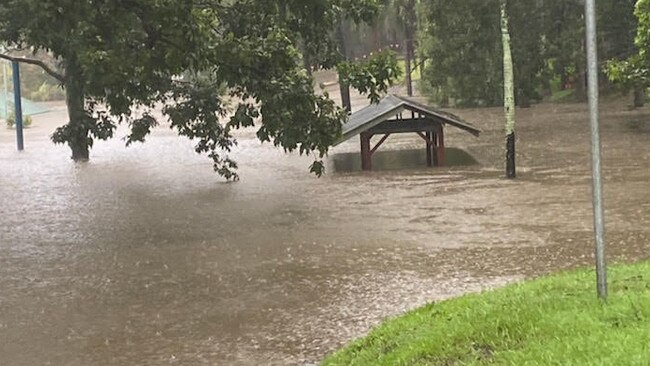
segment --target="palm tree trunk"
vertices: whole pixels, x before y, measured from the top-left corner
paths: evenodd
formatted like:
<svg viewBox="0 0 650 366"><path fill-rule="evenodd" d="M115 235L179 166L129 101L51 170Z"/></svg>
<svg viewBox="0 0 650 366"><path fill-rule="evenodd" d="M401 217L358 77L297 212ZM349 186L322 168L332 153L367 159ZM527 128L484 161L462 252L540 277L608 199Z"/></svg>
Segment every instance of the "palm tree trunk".
<svg viewBox="0 0 650 366"><path fill-rule="evenodd" d="M507 0L500 0L501 14L501 26L503 46L504 89L504 102L506 141L506 176L511 179L516 177L515 152L515 107L514 84L514 78L512 54L511 49L511 41L509 31L509 22L507 10Z"/></svg>

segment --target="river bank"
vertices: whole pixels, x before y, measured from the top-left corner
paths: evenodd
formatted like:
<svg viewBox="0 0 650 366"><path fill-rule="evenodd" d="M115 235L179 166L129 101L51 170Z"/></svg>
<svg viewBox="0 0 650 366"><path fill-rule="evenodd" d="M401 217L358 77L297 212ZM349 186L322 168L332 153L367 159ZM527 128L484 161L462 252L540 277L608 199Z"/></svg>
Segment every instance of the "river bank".
<svg viewBox="0 0 650 366"><path fill-rule="evenodd" d="M631 265L618 265L610 267L610 295L607 303L603 303L595 296L595 275L592 269L558 274L480 294L468 295L446 301L430 304L384 323L372 331L368 336L354 342L325 360L324 366L381 365L522 365L526 364L543 365L561 364L570 365L644 365L650 358L650 350L647 345L650 338L650 262Z"/></svg>

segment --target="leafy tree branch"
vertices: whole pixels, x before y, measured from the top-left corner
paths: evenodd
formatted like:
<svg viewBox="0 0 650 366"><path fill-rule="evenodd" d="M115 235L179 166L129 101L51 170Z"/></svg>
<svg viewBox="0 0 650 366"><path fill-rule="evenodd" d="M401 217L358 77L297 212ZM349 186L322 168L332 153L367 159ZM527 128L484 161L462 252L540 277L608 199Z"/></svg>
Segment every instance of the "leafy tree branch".
<svg viewBox="0 0 650 366"><path fill-rule="evenodd" d="M23 57L19 57L13 56L6 54L0 53L0 59L4 59L13 62L26 63L24 64L36 65L42 69L48 74L57 80L62 83L65 81L65 76L62 74L56 71L44 62L40 60Z"/></svg>

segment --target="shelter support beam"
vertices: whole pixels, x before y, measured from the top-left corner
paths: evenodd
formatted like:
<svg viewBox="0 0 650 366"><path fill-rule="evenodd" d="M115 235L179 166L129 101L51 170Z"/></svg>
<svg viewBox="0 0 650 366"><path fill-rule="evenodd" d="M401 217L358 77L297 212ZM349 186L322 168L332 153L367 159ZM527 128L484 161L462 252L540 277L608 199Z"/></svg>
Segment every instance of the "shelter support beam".
<svg viewBox="0 0 650 366"><path fill-rule="evenodd" d="M380 140L372 149L370 154L373 155L384 142L389 138L391 134L385 134Z"/></svg>
<svg viewBox="0 0 650 366"><path fill-rule="evenodd" d="M372 152L370 146L370 140L373 135L366 133L360 133L361 147L361 163L363 171L368 171L372 170Z"/></svg>
<svg viewBox="0 0 650 366"><path fill-rule="evenodd" d="M407 120L390 120L383 122L367 131L374 134L397 133L401 133L424 132L434 130L440 126L440 122L429 119L411 119Z"/></svg>
<svg viewBox="0 0 650 366"><path fill-rule="evenodd" d="M426 144L426 153L427 165L428 167L432 167L434 166L433 153L434 145L433 147L434 136L432 132L426 132L426 140L425 138Z"/></svg>
<svg viewBox="0 0 650 366"><path fill-rule="evenodd" d="M437 166L439 166L444 167L446 162L445 161L446 156L445 147L444 128L440 127L437 134L436 133L437 139L436 149L437 155Z"/></svg>
<svg viewBox="0 0 650 366"><path fill-rule="evenodd" d="M379 148L390 136L391 134L387 133L380 139L374 147L371 147L371 139L374 134L366 132L360 135L361 143L361 154L362 170L367 171L372 170L372 156Z"/></svg>
<svg viewBox="0 0 650 366"><path fill-rule="evenodd" d="M441 134L429 130L426 134L418 133L426 142L426 151L427 167L435 167L442 166L440 162L444 162L444 151L441 156L440 138ZM443 129L439 129L439 131Z"/></svg>

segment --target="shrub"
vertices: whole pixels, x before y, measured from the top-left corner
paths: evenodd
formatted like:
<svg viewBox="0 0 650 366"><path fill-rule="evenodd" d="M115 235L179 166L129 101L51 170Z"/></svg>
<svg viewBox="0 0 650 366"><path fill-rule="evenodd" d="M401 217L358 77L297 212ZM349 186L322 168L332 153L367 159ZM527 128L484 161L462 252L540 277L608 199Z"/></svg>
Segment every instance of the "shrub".
<svg viewBox="0 0 650 366"><path fill-rule="evenodd" d="M15 115L16 114L12 113L6 118L6 122L7 128L13 128L15 125ZM23 117L23 127L27 128L31 126L32 124L32 120L31 116L27 115Z"/></svg>

